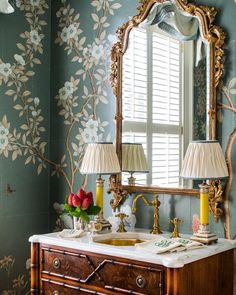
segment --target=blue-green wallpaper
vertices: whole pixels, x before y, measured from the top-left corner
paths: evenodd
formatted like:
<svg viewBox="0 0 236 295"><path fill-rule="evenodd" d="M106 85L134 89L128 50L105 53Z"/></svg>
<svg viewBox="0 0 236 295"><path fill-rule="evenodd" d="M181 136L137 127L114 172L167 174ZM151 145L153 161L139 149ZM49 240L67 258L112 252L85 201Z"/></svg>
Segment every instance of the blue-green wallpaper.
<svg viewBox="0 0 236 295"><path fill-rule="evenodd" d="M28 242L29 236L37 232L47 232L49 228L49 169L46 169L44 158L49 158L50 98L50 31L51 25L49 1L16 1L15 12L8 15L0 14L0 294L26 294L29 289L30 246Z"/></svg>
<svg viewBox="0 0 236 295"><path fill-rule="evenodd" d="M114 120L115 110L115 99L111 89L109 80L110 64L110 49L116 39L115 32L118 26L126 22L129 16L135 15L139 0L63 0L59 1L31 0L16 0L14 13L10 15L0 15L0 171L0 294L21 294L26 294L28 289L28 273L25 263L30 254L27 239L33 233L46 232L55 228L60 228L65 221L57 218L66 194L72 190L76 191L83 181L83 177L78 173L78 165L83 157L85 143L92 140L114 140L115 126ZM231 133L236 129L236 32L235 28L236 4L233 0L222 1L202 0L197 3L216 7L219 11L216 22L226 31L225 70L221 95L219 95L218 134L224 151ZM162 230L169 230L169 217L177 216L184 219L181 232L191 232L191 223L193 214L198 212L199 202L195 197L161 196L160 222ZM229 206L228 219L226 223L227 235L233 238L236 233L235 211L236 207L236 185L234 181L229 196ZM137 226L150 228L152 221L152 210L139 204L137 218ZM217 225L211 220L212 228L219 236L224 237L224 224L221 220ZM235 134L232 138L231 154L234 172L236 163ZM111 210L109 206L110 196L106 195L105 216L111 215ZM90 175L87 190L94 190L95 178Z"/></svg>

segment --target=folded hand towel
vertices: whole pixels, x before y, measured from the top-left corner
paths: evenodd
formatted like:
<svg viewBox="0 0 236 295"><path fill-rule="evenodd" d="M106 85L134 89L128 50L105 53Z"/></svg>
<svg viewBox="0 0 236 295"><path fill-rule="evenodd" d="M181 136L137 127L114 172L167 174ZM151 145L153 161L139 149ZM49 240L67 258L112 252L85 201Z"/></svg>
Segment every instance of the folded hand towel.
<svg viewBox="0 0 236 295"><path fill-rule="evenodd" d="M187 239L179 238L171 239L167 239L163 238L161 239L157 239L141 243L135 245L137 249L143 250L149 252L157 254L169 252L178 252L180 251L194 249L199 248L204 246L204 245L198 242Z"/></svg>

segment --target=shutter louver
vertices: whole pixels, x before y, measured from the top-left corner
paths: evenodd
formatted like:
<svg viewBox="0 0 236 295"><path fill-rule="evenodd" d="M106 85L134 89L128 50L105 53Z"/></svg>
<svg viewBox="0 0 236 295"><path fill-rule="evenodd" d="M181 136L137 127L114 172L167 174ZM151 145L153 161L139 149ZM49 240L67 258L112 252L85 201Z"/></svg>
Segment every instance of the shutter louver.
<svg viewBox="0 0 236 295"><path fill-rule="evenodd" d="M161 186L179 186L180 150L180 145L182 144L181 123L182 85L182 63L181 42L158 33L138 28L131 30L129 41L129 46L123 57L122 104L123 121L122 142L127 142L142 143L146 155L148 159L148 163L152 165L149 169L149 174L135 174L136 184L147 185L151 184ZM126 184L129 173L122 173L122 179Z"/></svg>

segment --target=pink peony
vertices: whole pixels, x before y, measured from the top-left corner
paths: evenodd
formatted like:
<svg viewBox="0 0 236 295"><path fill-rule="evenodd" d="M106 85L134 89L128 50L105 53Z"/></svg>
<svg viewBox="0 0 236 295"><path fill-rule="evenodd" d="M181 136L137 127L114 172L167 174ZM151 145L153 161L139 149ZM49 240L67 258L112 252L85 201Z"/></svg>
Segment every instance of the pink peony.
<svg viewBox="0 0 236 295"><path fill-rule="evenodd" d="M82 188L78 190L77 196L80 198L81 202L85 199L83 198L86 198L86 193Z"/></svg>
<svg viewBox="0 0 236 295"><path fill-rule="evenodd" d="M83 210L87 210L92 203L93 199L90 197L86 197L83 201L81 207Z"/></svg>
<svg viewBox="0 0 236 295"><path fill-rule="evenodd" d="M71 192L68 198L68 201L67 201L70 206L73 206L73 202L72 202L74 194L72 193Z"/></svg>
<svg viewBox="0 0 236 295"><path fill-rule="evenodd" d="M192 220L192 227L193 233L196 233L197 232L199 228L200 222L198 214L194 214Z"/></svg>
<svg viewBox="0 0 236 295"><path fill-rule="evenodd" d="M72 203L74 207L80 207L82 202L81 203L81 199L78 197L80 196L74 195L72 199Z"/></svg>
<svg viewBox="0 0 236 295"><path fill-rule="evenodd" d="M92 192L88 192L86 196L88 198L92 201L91 202L93 201L93 196Z"/></svg>

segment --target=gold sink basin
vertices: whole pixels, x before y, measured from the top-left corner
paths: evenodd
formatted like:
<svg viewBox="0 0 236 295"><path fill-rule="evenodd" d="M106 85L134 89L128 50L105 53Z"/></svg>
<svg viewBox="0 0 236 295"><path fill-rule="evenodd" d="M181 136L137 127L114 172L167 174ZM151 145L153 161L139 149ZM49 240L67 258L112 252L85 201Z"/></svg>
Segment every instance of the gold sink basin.
<svg viewBox="0 0 236 295"><path fill-rule="evenodd" d="M134 246L135 244L144 242L144 240L136 239L122 239L116 238L118 239L113 238L111 239L106 239L98 241L96 242L99 243L108 245L117 246Z"/></svg>
<svg viewBox="0 0 236 295"><path fill-rule="evenodd" d="M100 234L95 236L92 238L94 243L96 243L109 246L134 246L135 244L144 242L148 240L154 239L157 237L156 236L152 234L133 232L120 233L116 233L112 233Z"/></svg>

